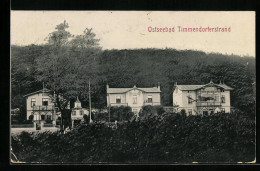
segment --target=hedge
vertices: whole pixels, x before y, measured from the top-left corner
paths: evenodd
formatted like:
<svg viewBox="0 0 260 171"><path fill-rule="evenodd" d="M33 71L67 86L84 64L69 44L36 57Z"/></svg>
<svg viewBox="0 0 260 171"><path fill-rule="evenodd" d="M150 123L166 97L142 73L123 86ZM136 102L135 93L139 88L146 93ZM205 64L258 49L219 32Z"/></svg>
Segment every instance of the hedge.
<svg viewBox="0 0 260 171"><path fill-rule="evenodd" d="M65 134L57 132L39 133L36 135L24 132L16 138L12 137L11 145L14 153L20 161L29 162L65 162L88 163L110 162L131 163L131 162L138 163L147 163L154 162L159 163L170 162L186 162L190 163L195 161L200 162L237 162L241 161L246 162L253 161L255 157L255 124L254 119L248 117L248 114L239 112L231 114L225 114L221 113L209 116L197 116L191 115L187 116L173 113L165 113L158 115L151 115L145 119L130 122L130 121L119 124L116 129L112 129L104 123L98 123L83 125Z"/></svg>

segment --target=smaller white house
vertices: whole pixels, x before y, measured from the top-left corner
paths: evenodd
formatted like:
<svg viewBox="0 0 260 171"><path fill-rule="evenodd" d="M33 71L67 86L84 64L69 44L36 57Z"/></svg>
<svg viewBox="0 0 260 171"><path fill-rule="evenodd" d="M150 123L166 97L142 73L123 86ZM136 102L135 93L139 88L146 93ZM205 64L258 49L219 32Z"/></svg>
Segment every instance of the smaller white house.
<svg viewBox="0 0 260 171"><path fill-rule="evenodd" d="M29 120L30 115L34 115L33 120L38 122L48 120L52 120L53 124L55 124L56 119L57 119L55 106L51 99L50 92L51 91L45 88L44 89L37 91L31 93L24 96L26 99L26 110L27 116L26 115L27 120Z"/></svg>
<svg viewBox="0 0 260 171"><path fill-rule="evenodd" d="M77 96L77 100L74 103L74 108L71 109L72 111L71 115L72 125L73 126L75 122L79 122L78 123L84 120L83 116L85 115L89 115L89 111L85 108L82 108L81 103L78 98Z"/></svg>

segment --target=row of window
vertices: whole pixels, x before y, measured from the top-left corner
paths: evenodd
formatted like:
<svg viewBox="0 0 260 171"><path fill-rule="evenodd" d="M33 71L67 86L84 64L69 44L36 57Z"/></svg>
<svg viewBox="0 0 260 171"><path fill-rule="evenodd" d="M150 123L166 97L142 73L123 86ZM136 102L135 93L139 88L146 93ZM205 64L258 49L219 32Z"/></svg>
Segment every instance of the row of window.
<svg viewBox="0 0 260 171"><path fill-rule="evenodd" d="M133 104L137 104L137 95L133 95ZM121 96L116 96L116 103L121 103ZM148 95L148 100L147 101L148 103L152 103L153 99L152 101L152 95Z"/></svg>
<svg viewBox="0 0 260 171"><path fill-rule="evenodd" d="M41 117L41 120L52 120L52 116L49 114L47 115L40 115ZM31 112L31 115L34 115L34 112ZM36 120L38 118L36 117L33 119ZM38 115L38 116L39 116L39 115Z"/></svg>
<svg viewBox="0 0 260 171"><path fill-rule="evenodd" d="M82 110L80 110L80 115L83 115L84 113L84 111ZM73 111L72 114L73 115L75 116L76 115L76 111Z"/></svg>
<svg viewBox="0 0 260 171"><path fill-rule="evenodd" d="M43 98L42 101L42 106L48 106L48 100L50 99L46 98ZM32 98L31 101L31 107L36 106L36 98Z"/></svg>

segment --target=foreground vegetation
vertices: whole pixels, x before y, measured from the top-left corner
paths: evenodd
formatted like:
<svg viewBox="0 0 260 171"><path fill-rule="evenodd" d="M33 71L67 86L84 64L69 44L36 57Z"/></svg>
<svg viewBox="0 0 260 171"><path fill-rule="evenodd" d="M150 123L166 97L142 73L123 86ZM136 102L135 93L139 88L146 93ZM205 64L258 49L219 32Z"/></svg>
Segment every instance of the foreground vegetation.
<svg viewBox="0 0 260 171"><path fill-rule="evenodd" d="M48 132L36 134L23 132L18 136L12 137L11 144L14 153L17 157L19 161L30 162L77 162L82 163L115 162L133 163L144 162L240 162L238 161L246 162L253 161L255 152L255 123L253 115L237 111L236 113L230 114L216 114L209 116L188 116L180 114L170 113L165 113L151 114L145 117L141 115L139 119L118 124L117 128L112 128L101 122L96 122L90 125L82 125L65 134Z"/></svg>

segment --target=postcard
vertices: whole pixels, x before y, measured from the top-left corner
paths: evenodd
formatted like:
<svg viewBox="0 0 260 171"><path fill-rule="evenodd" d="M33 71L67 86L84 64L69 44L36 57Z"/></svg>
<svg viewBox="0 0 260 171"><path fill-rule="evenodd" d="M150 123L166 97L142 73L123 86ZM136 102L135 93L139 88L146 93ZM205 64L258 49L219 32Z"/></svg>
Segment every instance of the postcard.
<svg viewBox="0 0 260 171"><path fill-rule="evenodd" d="M256 101L255 38L255 11L249 11L58 11L21 11L11 10L11 35L10 114L10 163L15 165L23 163L30 164L152 164L237 163L256 163L255 108Z"/></svg>

